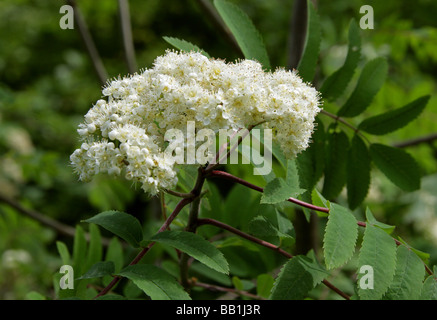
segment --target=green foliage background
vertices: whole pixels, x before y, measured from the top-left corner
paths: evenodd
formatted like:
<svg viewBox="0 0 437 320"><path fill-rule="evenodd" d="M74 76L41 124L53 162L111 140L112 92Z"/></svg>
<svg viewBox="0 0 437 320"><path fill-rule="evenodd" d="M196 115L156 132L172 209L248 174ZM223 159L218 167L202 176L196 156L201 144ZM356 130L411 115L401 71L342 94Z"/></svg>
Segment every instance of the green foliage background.
<svg viewBox="0 0 437 320"><path fill-rule="evenodd" d="M101 97L101 88L77 30L62 30L59 26L61 1L2 0L0 4L0 194L72 227L101 211L119 210L131 213L143 223L147 235L159 224L160 204L156 199L149 199L139 189L126 182L101 177L88 184L78 182L69 165L69 156L77 146L76 127L93 102ZM372 142L390 145L437 132L437 30L437 2L424 0L416 1L413 7L408 0L367 1L375 11L375 30L360 30L362 38L362 63L381 56L387 59L389 67L386 81L368 109L358 117L357 121L397 108L423 95L432 94L427 106L417 119L406 127L386 136L372 137ZM47 297L54 297L53 281L61 263L57 248L57 240L72 246L73 240L37 223L5 204L0 204L0 299L16 299L35 298L38 292ZM423 176L421 190L410 193L401 191L376 170L372 174L370 190L365 202L379 220L397 226L396 232L411 245L431 254L431 264L436 264L437 250L437 142L430 142L407 148L419 163ZM231 61L239 57L203 13L195 1L182 1L130 0L132 26L137 62L140 69L150 67L156 56L163 54L169 45L162 37L167 36L185 39L199 46L213 56ZM360 19L359 9L363 1L337 0L319 2L317 8L321 23L321 52L314 85L319 88L325 78L342 65L347 52L347 32L351 18ZM110 78L127 73L119 24L117 0L90 1L77 1L87 22ZM293 2L276 0L262 1L239 0L234 2L249 16L262 34L273 68L287 64L287 42ZM248 229L247 222L237 218L250 215L251 207L259 204L259 195L237 185L227 192L230 185L217 185L217 204L207 204L205 210L212 216L218 212L227 212L225 220L235 226ZM221 250L227 255L233 275L248 279L267 272L277 262L269 252L262 251L263 263L254 263L257 257L247 242L242 260L232 249L230 244L222 243ZM264 182L253 176L248 166L228 167L234 174L253 182ZM147 262L170 254L165 246L160 246L146 257ZM349 273L345 272L336 277L337 284L348 290ZM218 273L215 280L223 285L233 285ZM127 286L124 290L131 296L139 295L135 288ZM337 107L327 101L323 108L334 113ZM364 206L355 210L356 217L365 216ZM343 191L337 198L338 203L348 203ZM205 227L204 236L212 236L215 231ZM200 265L194 267L198 274L206 274ZM199 292L201 298L213 297L207 292ZM357 83L359 73L354 73L353 83ZM349 94L345 94L338 99L345 102ZM174 266L168 263L165 270L174 270ZM243 197L250 202L242 207ZM120 261L117 272L126 261ZM126 257L134 254L127 249ZM266 208L267 215L275 215ZM102 229L103 236L111 236Z"/></svg>

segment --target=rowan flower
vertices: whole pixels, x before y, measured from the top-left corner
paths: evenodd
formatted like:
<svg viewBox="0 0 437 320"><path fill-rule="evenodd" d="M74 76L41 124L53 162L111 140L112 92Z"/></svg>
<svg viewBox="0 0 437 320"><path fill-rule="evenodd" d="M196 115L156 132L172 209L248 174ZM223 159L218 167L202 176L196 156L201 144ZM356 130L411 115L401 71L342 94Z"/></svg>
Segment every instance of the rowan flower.
<svg viewBox="0 0 437 320"><path fill-rule="evenodd" d="M77 129L83 145L71 155L71 162L81 180L90 180L94 174L105 173L116 176L121 175L128 179L140 182L145 192L155 194L162 188L173 188L177 182L175 163L165 152L166 142L164 138L165 132L170 129L178 129L187 135L187 123L191 121L195 123L196 130L211 129L216 132L220 129L239 129L260 124L265 128L273 129L273 139L277 141L285 156L291 159L307 147L314 128L315 117L320 110L318 92L312 87L301 80L295 71L279 69L273 72L265 72L257 61L245 60L228 63L221 60L209 59L199 53L194 52L186 53L167 51L165 55L156 58L153 67L136 74L110 81L102 92L106 99L100 99L88 112ZM183 148L193 147L186 143Z"/></svg>

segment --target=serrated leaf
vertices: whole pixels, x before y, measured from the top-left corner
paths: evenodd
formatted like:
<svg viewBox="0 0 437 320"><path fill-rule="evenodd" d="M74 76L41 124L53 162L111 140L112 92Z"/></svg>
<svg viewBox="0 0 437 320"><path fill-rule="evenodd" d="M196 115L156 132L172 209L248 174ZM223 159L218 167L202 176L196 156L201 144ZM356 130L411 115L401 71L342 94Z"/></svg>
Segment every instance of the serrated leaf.
<svg viewBox="0 0 437 320"><path fill-rule="evenodd" d="M370 224L380 228L386 232L387 234L391 234L394 231L395 227L395 226L390 225L377 221L370 209L367 206L366 211L366 222Z"/></svg>
<svg viewBox="0 0 437 320"><path fill-rule="evenodd" d="M96 215L84 221L86 222L96 224L102 227L123 239L133 246L138 248L140 243L143 239L143 235L141 225L139 221L133 216L123 212L117 211L106 211Z"/></svg>
<svg viewBox="0 0 437 320"><path fill-rule="evenodd" d="M414 158L402 149L374 143L370 147L370 155L373 161L380 170L384 173L387 178L404 191L412 191L420 189L420 181L421 175L420 170Z"/></svg>
<svg viewBox="0 0 437 320"><path fill-rule="evenodd" d="M346 186L347 184L347 196L349 208L353 210L361 204L367 195L370 183L370 167L371 159L367 147L362 139L358 135L354 135L351 142L351 146L348 153L347 163L346 167L347 173Z"/></svg>
<svg viewBox="0 0 437 320"><path fill-rule="evenodd" d="M396 271L391 284L385 296L386 299L393 300L418 300L422 289L425 273L425 269L422 261L413 251L402 245L397 247L397 254L396 258L397 262Z"/></svg>
<svg viewBox="0 0 437 320"><path fill-rule="evenodd" d="M300 300L305 298L310 290L324 278L328 274L309 258L304 256L296 256L286 262L275 281L270 298L273 300Z"/></svg>
<svg viewBox="0 0 437 320"><path fill-rule="evenodd" d="M319 91L321 92L323 98L327 99L332 101L336 99L344 92L348 85L354 73L360 59L361 55L361 38L359 32L359 28L355 20L351 20L349 27L348 44L348 51L346 59L342 67L329 76L324 82L322 86Z"/></svg>
<svg viewBox="0 0 437 320"><path fill-rule="evenodd" d="M191 232L181 231L165 231L157 234L150 239L154 241L172 246L191 256L200 262L217 271L227 274L229 273L229 268L228 263L221 252L212 244L200 236Z"/></svg>
<svg viewBox="0 0 437 320"><path fill-rule="evenodd" d="M169 274L165 271L153 265L140 264L138 265L131 265L123 269L118 275L125 277L129 279L149 296L153 300L191 300L191 298L179 283Z"/></svg>
<svg viewBox="0 0 437 320"><path fill-rule="evenodd" d="M359 78L356 86L350 97L338 112L338 116L345 117L354 117L364 112L369 105L384 83L388 72L388 64L384 58L380 57L370 61L365 65Z"/></svg>
<svg viewBox="0 0 437 320"><path fill-rule="evenodd" d="M98 262L92 266L89 270L84 273L81 277L77 278L77 280L84 279L86 279L99 278L104 276L113 274L115 271L115 266L113 262L111 261L106 261L104 262Z"/></svg>
<svg viewBox="0 0 437 320"><path fill-rule="evenodd" d="M308 16L307 21L307 27L305 43L303 52L299 64L297 68L299 75L303 80L305 82L312 82L314 78L316 67L320 49L321 37L321 28L320 24L319 17L311 1L307 0L307 12Z"/></svg>
<svg viewBox="0 0 437 320"><path fill-rule="evenodd" d="M333 203L331 205L325 232L323 243L325 262L327 269L333 269L341 266L347 262L353 255L358 234L358 228L357 221L351 212L347 209L337 204Z"/></svg>
<svg viewBox="0 0 437 320"><path fill-rule="evenodd" d="M429 95L419 98L398 109L392 110L376 116L369 118L365 120L359 124L358 129L374 135L383 135L397 130L405 126L419 116L422 112L430 99Z"/></svg>
<svg viewBox="0 0 437 320"><path fill-rule="evenodd" d="M270 204L274 204L279 203L286 200L291 197L295 197L303 193L305 190L298 187L296 185L292 186L288 185L286 181L282 178L275 178L266 185L260 201L262 203Z"/></svg>
<svg viewBox="0 0 437 320"><path fill-rule="evenodd" d="M335 132L330 133L328 139L327 153L324 174L325 172L325 176L322 193L326 199L334 199L342 190L346 182L346 174L347 152L349 145L349 141L347 135L343 131Z"/></svg>
<svg viewBox="0 0 437 320"><path fill-rule="evenodd" d="M193 51L199 52L201 53L208 58L210 58L209 54L197 46L185 40L176 38L174 37L170 37L164 36L163 39L168 43L178 49L182 51L188 52Z"/></svg>
<svg viewBox="0 0 437 320"><path fill-rule="evenodd" d="M251 234L258 237L270 242L277 242L278 238L284 239L287 238L294 241L293 237L290 235L281 231L277 228L269 221L263 216L258 216L251 220L248 226L249 232Z"/></svg>
<svg viewBox="0 0 437 320"><path fill-rule="evenodd" d="M421 300L437 300L437 279L434 272L434 274L427 277L423 284L420 297Z"/></svg>
<svg viewBox="0 0 437 320"><path fill-rule="evenodd" d="M123 249L119 240L116 237L112 238L109 244L106 252L105 261L111 261L114 263L115 271L116 272L120 271L122 268L124 264Z"/></svg>
<svg viewBox="0 0 437 320"><path fill-rule="evenodd" d="M253 24L248 15L242 11L239 7L232 3L224 0L214 0L214 5L227 26L228 26L231 32L234 36L246 59L253 59L261 63L266 70L270 69L270 64L268 55L262 38L260 34Z"/></svg>
<svg viewBox="0 0 437 320"><path fill-rule="evenodd" d="M394 240L385 232L381 229L368 223L365 229L361 250L360 248L358 265L359 269L363 266L370 266L373 270L373 289L369 288L362 288L360 284L361 279L365 274L359 273L358 278L358 293L361 300L379 300L387 290L391 283L396 270L396 245Z"/></svg>

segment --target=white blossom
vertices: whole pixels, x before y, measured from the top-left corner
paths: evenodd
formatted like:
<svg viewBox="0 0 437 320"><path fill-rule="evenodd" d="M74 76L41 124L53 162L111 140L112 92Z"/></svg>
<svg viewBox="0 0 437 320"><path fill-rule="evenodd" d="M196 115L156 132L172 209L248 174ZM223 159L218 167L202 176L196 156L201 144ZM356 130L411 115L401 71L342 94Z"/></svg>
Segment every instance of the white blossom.
<svg viewBox="0 0 437 320"><path fill-rule="evenodd" d="M165 131L169 129L177 129L186 133L188 121L195 121L196 131L206 128L216 131L220 129L238 129L261 124L265 128L273 129L273 139L277 141L286 157L292 158L308 147L313 130L315 117L320 110L318 92L308 84L304 83L295 71L278 69L274 72L265 72L257 61L243 60L232 63L227 63L221 60L209 59L197 52L183 53L168 50L165 55L158 57L151 68L134 75L113 80L101 91L108 101L100 98L85 116L83 123L79 125L78 132L83 143L71 156L71 161L81 180L90 180L94 174L103 173L114 175L123 175L128 179L140 182L145 192L156 194L160 189L174 187L177 182L175 164L165 153Z"/></svg>

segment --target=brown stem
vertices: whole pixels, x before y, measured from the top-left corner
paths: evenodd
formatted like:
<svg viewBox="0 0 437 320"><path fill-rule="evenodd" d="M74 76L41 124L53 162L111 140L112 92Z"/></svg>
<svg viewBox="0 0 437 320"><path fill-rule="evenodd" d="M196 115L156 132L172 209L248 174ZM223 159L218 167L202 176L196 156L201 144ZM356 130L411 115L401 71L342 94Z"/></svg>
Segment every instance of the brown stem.
<svg viewBox="0 0 437 320"><path fill-rule="evenodd" d="M257 191L262 192L264 191L264 188L254 185L247 181L223 171L216 170L212 170L209 174L210 176L215 177L219 177L227 179L245 186ZM309 209L318 211L320 212L329 213L329 209L327 208L316 206L312 204L296 199L292 197L287 198L289 199L285 199L288 201Z"/></svg>
<svg viewBox="0 0 437 320"><path fill-rule="evenodd" d="M265 298L253 294L246 291L229 288L224 287L205 283L195 281L192 286L196 286L204 288L211 291L217 291L231 293L242 296L246 296L253 299L261 300L265 300Z"/></svg>
<svg viewBox="0 0 437 320"><path fill-rule="evenodd" d="M172 213L157 232L158 233L162 232L168 229L169 226L183 208L193 200L185 198L178 203ZM123 277L119 276L115 276L111 282L93 299L95 299L108 293L118 282ZM144 256L153 246L156 242L150 242L147 247L143 248L139 254L133 259L129 265L134 265L138 263Z"/></svg>
<svg viewBox="0 0 437 320"><path fill-rule="evenodd" d="M239 230L233 227L213 219L209 219L205 218L205 219L198 219L198 226L207 224L215 226L231 232L246 239L270 249L273 250L290 259L294 257L294 256L282 249L277 246L265 241L250 235ZM348 301L350 297L325 279L321 282Z"/></svg>

